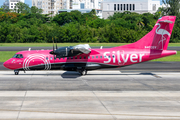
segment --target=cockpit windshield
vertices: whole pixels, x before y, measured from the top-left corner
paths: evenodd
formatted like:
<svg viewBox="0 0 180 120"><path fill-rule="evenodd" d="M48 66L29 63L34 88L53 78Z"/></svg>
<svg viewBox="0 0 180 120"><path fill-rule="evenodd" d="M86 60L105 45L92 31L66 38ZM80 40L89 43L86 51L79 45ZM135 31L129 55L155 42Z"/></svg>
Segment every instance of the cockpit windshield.
<svg viewBox="0 0 180 120"><path fill-rule="evenodd" d="M23 55L21 54L16 54L11 58L23 58Z"/></svg>

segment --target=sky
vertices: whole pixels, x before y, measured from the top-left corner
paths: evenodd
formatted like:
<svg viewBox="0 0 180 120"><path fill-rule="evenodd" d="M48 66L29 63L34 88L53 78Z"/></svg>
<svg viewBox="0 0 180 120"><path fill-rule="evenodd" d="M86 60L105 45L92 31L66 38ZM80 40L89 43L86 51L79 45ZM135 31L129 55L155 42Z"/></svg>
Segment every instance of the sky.
<svg viewBox="0 0 180 120"><path fill-rule="evenodd" d="M30 8L32 5L32 0L25 0L25 3L29 5ZM0 6L2 6L5 0L0 0ZM159 0L161 1L163 0ZM155 0L155 1L156 1L157 0Z"/></svg>

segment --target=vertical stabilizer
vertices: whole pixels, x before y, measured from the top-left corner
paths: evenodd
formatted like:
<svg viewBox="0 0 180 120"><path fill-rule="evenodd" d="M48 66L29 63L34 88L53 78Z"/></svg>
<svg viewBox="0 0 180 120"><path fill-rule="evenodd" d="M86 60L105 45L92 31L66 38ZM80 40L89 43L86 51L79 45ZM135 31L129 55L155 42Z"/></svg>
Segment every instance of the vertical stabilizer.
<svg viewBox="0 0 180 120"><path fill-rule="evenodd" d="M168 45L171 35L174 25L176 17L177 16L166 16L159 18L154 27L151 31L138 41L134 43L127 45L121 46L122 48L126 48L143 49L147 49L162 50L166 50L168 46Z"/></svg>

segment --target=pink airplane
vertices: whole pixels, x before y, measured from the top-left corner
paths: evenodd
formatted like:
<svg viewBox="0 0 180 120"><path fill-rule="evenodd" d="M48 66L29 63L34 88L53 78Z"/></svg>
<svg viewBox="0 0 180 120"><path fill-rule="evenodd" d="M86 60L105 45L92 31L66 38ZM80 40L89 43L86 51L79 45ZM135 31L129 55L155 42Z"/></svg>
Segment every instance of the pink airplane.
<svg viewBox="0 0 180 120"><path fill-rule="evenodd" d="M138 41L134 43L122 46L110 48L91 49L88 44L66 47L57 48L57 44L55 50L53 44L53 50L35 50L21 51L17 53L10 59L3 63L4 66L9 69L14 70L16 76L19 74L19 71L38 70L61 70L59 69L70 71L77 71L82 75L86 75L88 71L97 69L108 68L113 68L120 67L147 61L172 55L176 54L178 52L167 50L167 49L170 38L172 32L176 17L174 16L166 16L159 18L153 29L146 35Z"/></svg>

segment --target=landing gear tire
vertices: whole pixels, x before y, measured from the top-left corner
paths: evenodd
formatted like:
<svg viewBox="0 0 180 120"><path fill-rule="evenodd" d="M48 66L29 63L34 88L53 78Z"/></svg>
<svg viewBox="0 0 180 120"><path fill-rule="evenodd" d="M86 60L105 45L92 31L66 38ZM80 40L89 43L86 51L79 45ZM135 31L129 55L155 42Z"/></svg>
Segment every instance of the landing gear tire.
<svg viewBox="0 0 180 120"><path fill-rule="evenodd" d="M82 70L79 72L82 76L87 75L87 70Z"/></svg>
<svg viewBox="0 0 180 120"><path fill-rule="evenodd" d="M15 75L18 75L19 73L20 72L16 70L14 71Z"/></svg>

